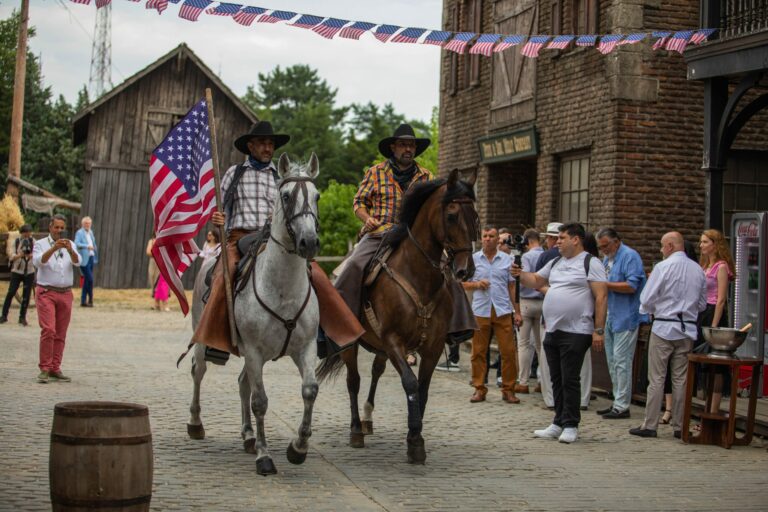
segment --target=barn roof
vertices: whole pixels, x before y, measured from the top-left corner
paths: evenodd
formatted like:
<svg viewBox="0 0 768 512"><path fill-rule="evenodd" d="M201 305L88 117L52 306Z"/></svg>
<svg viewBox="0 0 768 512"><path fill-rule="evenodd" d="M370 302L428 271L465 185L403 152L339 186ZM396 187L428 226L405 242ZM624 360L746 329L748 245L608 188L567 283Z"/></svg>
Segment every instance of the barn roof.
<svg viewBox="0 0 768 512"><path fill-rule="evenodd" d="M256 116L247 105L224 84L218 76L214 74L211 70L185 43L182 43L165 55L127 79L76 114L73 120L74 144L78 145L84 142L87 138L90 115L103 105L119 95L128 88L138 82L170 60L176 58L189 58L218 89L252 122L259 121Z"/></svg>

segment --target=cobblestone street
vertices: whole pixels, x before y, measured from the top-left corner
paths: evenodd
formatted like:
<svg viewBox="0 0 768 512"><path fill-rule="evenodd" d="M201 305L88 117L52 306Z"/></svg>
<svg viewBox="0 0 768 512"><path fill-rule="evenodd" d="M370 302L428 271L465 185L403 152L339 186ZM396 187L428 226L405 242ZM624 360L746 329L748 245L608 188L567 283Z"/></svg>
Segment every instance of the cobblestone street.
<svg viewBox="0 0 768 512"><path fill-rule="evenodd" d="M349 406L344 379L322 385L315 409L310 451L305 464L297 467L286 461L285 450L303 413L298 372L289 359L267 364L265 380L270 401L266 433L279 474L266 478L256 475L255 457L244 452L240 438L240 408L236 380L243 362L233 359L224 367L210 367L203 384L202 415L207 435L205 441L191 441L185 432L192 387L189 358L176 370L175 361L186 345L192 327L178 312L122 311L97 304L95 309L75 308L62 369L74 380L70 383L37 384L37 318L32 310L27 329L11 322L0 327L3 356L0 364L0 510L50 510L48 483L49 438L54 404L64 401L103 400L138 402L149 406L155 460L152 510L244 511L249 510L627 510L766 510L768 506L768 443L758 438L748 447L723 448L685 445L672 437L671 427L661 425L659 439L632 438L626 431L642 422L642 408L633 406L631 420L601 421L593 411L608 404L600 397L583 416L580 441L572 445L532 438L533 429L546 427L551 419L538 394L522 395L522 405L506 405L494 386L486 403L470 404L468 358L464 357L461 373L435 373L424 428L428 459L424 467L406 464L406 415L403 392L396 372L389 366L379 386L373 436L367 437L365 450L348 447ZM365 354L366 375L372 358ZM368 380L364 377L362 389L367 393Z"/></svg>

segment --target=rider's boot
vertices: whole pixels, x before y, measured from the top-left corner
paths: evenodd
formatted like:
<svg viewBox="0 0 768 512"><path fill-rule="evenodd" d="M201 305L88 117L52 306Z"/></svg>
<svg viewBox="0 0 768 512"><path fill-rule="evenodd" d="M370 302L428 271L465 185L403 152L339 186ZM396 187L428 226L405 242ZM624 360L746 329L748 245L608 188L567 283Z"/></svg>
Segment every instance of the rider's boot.
<svg viewBox="0 0 768 512"><path fill-rule="evenodd" d="M354 346L354 343L350 343L342 347L341 347L327 335L321 327L318 328L317 343L317 355L320 360L330 356L331 357L336 355Z"/></svg>

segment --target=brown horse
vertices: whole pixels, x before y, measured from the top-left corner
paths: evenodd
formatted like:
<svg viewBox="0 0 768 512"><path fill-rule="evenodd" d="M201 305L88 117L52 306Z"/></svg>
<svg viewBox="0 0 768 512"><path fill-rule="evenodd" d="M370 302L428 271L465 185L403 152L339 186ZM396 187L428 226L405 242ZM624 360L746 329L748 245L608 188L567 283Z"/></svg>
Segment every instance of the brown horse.
<svg viewBox="0 0 768 512"><path fill-rule="evenodd" d="M424 463L426 456L421 430L431 377L442 352L453 307L449 286L448 270L452 269L458 279L469 279L474 272L472 245L478 234L478 218L474 206L475 172L468 181L460 181L458 171L454 170L447 179L434 180L412 186L405 195L399 222L384 238L382 245L392 247L393 251L367 293L366 312L363 324L366 330L359 344L376 355L373 365L371 386L365 409L365 421L361 422L358 404L360 377L357 366L357 346L325 361L319 368L318 376L321 381L340 372L343 363L347 369L347 382L351 409L350 446L364 447L364 434L372 433L371 417L377 383L389 359L400 375L407 401L408 415L407 454L409 463ZM416 351L421 357L418 379L406 361L406 354Z"/></svg>

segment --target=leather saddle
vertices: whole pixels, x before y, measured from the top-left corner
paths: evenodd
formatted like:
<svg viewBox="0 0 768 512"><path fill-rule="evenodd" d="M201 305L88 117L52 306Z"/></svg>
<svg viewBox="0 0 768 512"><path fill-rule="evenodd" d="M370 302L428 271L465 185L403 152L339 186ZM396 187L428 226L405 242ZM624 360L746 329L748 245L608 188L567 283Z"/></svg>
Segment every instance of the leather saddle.
<svg viewBox="0 0 768 512"><path fill-rule="evenodd" d="M366 268L364 282L364 287L367 288L373 284L383 268L383 264L385 264L393 252L393 248L386 244L381 244L371 261Z"/></svg>
<svg viewBox="0 0 768 512"><path fill-rule="evenodd" d="M265 248L270 235L270 227L268 223L260 230L244 236L238 240L237 245L238 251L241 257L237 265L232 285L236 296L244 287L252 274L258 256ZM207 289L203 297L203 302L206 303L209 295L212 282L214 269L218 264L218 262L209 268L205 278L205 282Z"/></svg>

